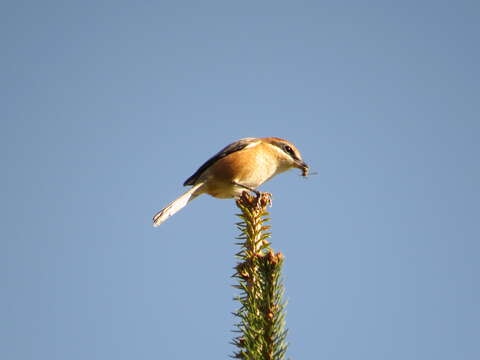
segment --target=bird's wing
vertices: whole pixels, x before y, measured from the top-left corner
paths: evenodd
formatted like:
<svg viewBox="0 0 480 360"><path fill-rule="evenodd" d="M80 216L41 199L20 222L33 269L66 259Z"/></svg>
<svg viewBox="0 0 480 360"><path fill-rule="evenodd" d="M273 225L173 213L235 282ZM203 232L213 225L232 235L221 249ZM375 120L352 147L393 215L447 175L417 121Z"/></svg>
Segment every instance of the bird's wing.
<svg viewBox="0 0 480 360"><path fill-rule="evenodd" d="M233 153L241 150L247 147L247 146L251 146L256 145L255 138L244 138L228 145L208 160L191 176L184 182L184 186L190 185L194 185L202 173L214 163L219 160Z"/></svg>

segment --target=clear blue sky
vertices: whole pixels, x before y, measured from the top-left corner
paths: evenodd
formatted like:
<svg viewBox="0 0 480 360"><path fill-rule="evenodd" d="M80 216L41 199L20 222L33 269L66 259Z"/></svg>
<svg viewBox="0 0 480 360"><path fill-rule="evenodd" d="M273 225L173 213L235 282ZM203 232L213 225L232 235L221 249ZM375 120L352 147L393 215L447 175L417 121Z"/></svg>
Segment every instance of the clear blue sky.
<svg viewBox="0 0 480 360"><path fill-rule="evenodd" d="M261 188L273 193L273 247L287 257L284 273L288 301L289 355L294 359L437 360L480 359L479 223L480 37L480 5L473 1L348 1L244 2L222 1L5 1L0 8L2 190L0 267L0 358L5 360L164 359L225 359L231 352L235 291L232 287L236 210L233 201L201 197L157 229L151 227L151 215L184 191L182 184L208 157L230 142L243 137L278 136L294 141L317 176L304 180L294 171L281 175Z"/></svg>

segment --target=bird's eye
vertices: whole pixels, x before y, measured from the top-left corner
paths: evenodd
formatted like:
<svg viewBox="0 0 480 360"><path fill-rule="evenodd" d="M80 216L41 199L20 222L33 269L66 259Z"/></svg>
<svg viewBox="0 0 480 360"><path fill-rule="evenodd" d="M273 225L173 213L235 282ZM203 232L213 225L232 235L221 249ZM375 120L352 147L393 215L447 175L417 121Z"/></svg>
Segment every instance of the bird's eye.
<svg viewBox="0 0 480 360"><path fill-rule="evenodd" d="M288 153L293 155L294 154L293 150L290 146L286 145L285 148L286 152L288 152Z"/></svg>

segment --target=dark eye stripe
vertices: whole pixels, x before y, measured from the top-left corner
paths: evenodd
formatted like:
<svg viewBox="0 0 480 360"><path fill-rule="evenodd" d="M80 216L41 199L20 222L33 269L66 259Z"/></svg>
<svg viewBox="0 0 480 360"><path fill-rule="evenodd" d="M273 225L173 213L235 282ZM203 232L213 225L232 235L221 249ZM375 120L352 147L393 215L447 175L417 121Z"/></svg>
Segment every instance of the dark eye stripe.
<svg viewBox="0 0 480 360"><path fill-rule="evenodd" d="M296 160L300 159L299 158L296 153L291 146L288 145L282 142L276 141L272 141L272 145L274 145L276 146L291 157Z"/></svg>

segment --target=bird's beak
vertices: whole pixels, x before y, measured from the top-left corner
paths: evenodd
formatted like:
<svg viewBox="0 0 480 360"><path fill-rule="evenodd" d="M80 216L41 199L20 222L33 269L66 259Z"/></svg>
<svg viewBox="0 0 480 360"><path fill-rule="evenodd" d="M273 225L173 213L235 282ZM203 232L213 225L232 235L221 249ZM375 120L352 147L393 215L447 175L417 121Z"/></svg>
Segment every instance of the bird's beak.
<svg viewBox="0 0 480 360"><path fill-rule="evenodd" d="M309 167L306 163L301 160L297 160L296 162L295 160L295 167L296 167L302 170L302 176L307 176L309 171Z"/></svg>

